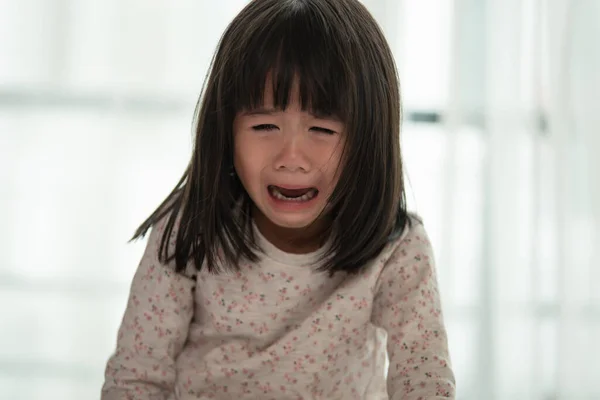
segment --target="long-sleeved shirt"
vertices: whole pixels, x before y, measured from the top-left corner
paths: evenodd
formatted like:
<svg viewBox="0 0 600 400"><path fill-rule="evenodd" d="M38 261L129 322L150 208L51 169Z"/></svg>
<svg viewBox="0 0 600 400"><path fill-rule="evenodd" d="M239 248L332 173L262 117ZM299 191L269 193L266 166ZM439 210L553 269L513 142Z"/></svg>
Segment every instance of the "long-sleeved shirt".
<svg viewBox="0 0 600 400"><path fill-rule="evenodd" d="M158 261L157 250L164 227L164 220L151 232L146 249L133 280L128 303L118 335L116 351L108 361L101 400L150 399L156 400L221 399L430 399L455 398L455 384L450 361L431 244L420 220L412 216L412 223L399 238L391 242L358 274L336 273L332 277L311 267L325 249L302 255L285 253L267 241L254 226L255 237L263 252L259 263L242 263L239 272L209 273L205 267L196 275L175 272L172 265L163 265Z"/></svg>

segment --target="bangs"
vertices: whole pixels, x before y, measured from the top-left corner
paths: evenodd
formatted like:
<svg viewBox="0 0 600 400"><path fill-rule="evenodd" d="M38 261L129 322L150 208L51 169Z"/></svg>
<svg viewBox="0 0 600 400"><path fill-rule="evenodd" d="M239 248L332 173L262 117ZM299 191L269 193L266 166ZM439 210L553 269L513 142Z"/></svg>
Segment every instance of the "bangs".
<svg viewBox="0 0 600 400"><path fill-rule="evenodd" d="M344 58L344 39L327 27L326 21L313 10L300 8L294 12L282 13L273 17L268 27L256 26L255 32L248 32L233 54L230 65L237 69L225 75L234 77L230 87L231 91L226 101L234 106L234 112L256 109L264 106L264 96L267 90L272 90L273 106L277 109L286 109L290 101L290 96L295 84L299 93L299 99L302 109L318 115L333 115L345 121L350 113L351 90L353 86L351 70Z"/></svg>

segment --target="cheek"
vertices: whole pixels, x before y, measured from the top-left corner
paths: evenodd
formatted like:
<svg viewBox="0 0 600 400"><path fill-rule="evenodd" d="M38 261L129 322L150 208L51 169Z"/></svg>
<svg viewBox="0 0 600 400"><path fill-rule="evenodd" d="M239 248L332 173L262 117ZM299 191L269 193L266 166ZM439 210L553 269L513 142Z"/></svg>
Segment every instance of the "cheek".
<svg viewBox="0 0 600 400"><path fill-rule="evenodd" d="M240 152L235 154L234 161L234 166L237 174L244 184L247 185L251 179L250 178L254 175L252 162L250 162L248 153Z"/></svg>
<svg viewBox="0 0 600 400"><path fill-rule="evenodd" d="M339 143L333 148L329 150L328 159L326 164L327 174L330 180L331 180L335 183L338 179L341 171L342 166L343 150L343 143Z"/></svg>
<svg viewBox="0 0 600 400"><path fill-rule="evenodd" d="M249 142L240 138L242 140L236 140L234 144L234 165L236 173L244 186L247 190L252 190L252 188L260 184L260 177L262 169L261 156L258 152L258 149Z"/></svg>
<svg viewBox="0 0 600 400"><path fill-rule="evenodd" d="M243 141L243 139L238 136L234 136L234 165L235 171L238 176L244 185L245 186L247 185L248 165L248 153L242 150L245 148Z"/></svg>

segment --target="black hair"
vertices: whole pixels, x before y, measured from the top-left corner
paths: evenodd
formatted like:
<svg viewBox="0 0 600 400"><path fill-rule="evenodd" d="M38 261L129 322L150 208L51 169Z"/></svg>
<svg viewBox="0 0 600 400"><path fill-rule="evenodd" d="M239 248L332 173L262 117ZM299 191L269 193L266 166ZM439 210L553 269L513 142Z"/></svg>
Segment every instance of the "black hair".
<svg viewBox="0 0 600 400"><path fill-rule="evenodd" d="M339 271L356 272L377 254L393 238L397 237L410 222L407 211L400 146L401 105L397 73L392 53L377 23L365 7L358 0L252 0L230 23L220 40L195 112L195 139L192 157L183 175L171 193L137 230L133 239L141 237L160 220L168 216L159 251L160 262L175 260L176 270L183 271L192 257L198 271L205 262L210 271L219 272L221 264L237 269L241 258L256 262L258 249L249 231L251 200L238 179L231 173L233 166L233 121L238 111L262 106L265 89L273 91L274 107L287 108L293 83L297 79L302 107L341 118L345 125L346 139L339 181L329 201L332 209L331 246L320 267L331 272ZM169 241L175 231L174 251L169 252ZM271 77L272 87L266 88L267 76Z"/></svg>

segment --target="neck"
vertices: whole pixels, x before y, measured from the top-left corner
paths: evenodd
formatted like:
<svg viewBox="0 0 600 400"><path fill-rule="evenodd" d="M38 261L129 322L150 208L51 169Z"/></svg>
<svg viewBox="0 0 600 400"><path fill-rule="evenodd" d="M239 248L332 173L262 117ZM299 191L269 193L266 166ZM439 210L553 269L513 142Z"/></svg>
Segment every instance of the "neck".
<svg viewBox="0 0 600 400"><path fill-rule="evenodd" d="M323 246L329 235L330 231L330 221L327 219L319 219L308 226L304 228L288 228L279 226L270 221L268 218L257 209L253 207L252 213L256 225L261 233L269 242L282 251L291 254L304 254L313 252L319 249Z"/></svg>

